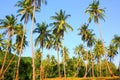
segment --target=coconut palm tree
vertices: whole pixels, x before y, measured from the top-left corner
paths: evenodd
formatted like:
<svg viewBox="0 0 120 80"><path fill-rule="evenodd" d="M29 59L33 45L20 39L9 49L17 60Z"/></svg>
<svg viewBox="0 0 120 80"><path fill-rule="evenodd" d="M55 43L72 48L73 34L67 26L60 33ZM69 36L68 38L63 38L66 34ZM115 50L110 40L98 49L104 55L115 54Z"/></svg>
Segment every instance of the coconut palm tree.
<svg viewBox="0 0 120 80"><path fill-rule="evenodd" d="M88 21L90 23L93 19L95 24L96 23L98 25L98 28L100 33L100 38L101 38L102 44L104 46L104 43L102 38L102 32L100 28L100 23L99 23L99 20L104 20L105 21L104 17L105 17L104 12L105 12L104 9L100 8L99 0L93 0L93 2L88 7L85 12L86 14L89 14L91 16L89 18ZM110 74L111 74L111 76L114 76L114 74L112 72L108 64L108 61L107 61L106 55L105 55L105 58L106 58L106 64ZM105 51L105 48L104 48ZM106 51L105 52L106 52ZM105 54L105 53L104 53Z"/></svg>
<svg viewBox="0 0 120 80"><path fill-rule="evenodd" d="M21 21L25 20L24 21L24 27L26 27L26 23L27 24L29 19L32 19L33 14L33 10L32 1L30 0L25 1L27 0L20 0L22 1L18 1L16 5L15 3L15 7L18 7L19 8L17 12L19 14L16 16L21 16L20 22Z"/></svg>
<svg viewBox="0 0 120 80"><path fill-rule="evenodd" d="M6 47L5 55L4 58L1 69L0 70L0 79L2 76L2 74L6 60L8 51L10 47L10 42L12 37L14 26L15 28L16 20L17 20L15 16L13 15L8 15L4 18L6 19L0 19L0 29L5 29L5 33L9 34L8 35L7 45L8 44Z"/></svg>
<svg viewBox="0 0 120 80"><path fill-rule="evenodd" d="M41 4L45 2L46 3L47 3L46 0L32 0L33 8L33 13L32 20L31 31L30 36L30 40L32 51L32 58L33 72L33 78L32 76L33 80L35 80L35 72L34 59L34 52L33 39L33 32L34 28L35 16L35 11L41 9ZM37 8L38 8L38 9L37 10Z"/></svg>
<svg viewBox="0 0 120 80"><path fill-rule="evenodd" d="M114 45L119 51L119 56L120 54L120 36L116 35L114 35L114 39L113 37L112 42ZM120 57L119 59L119 78L120 76Z"/></svg>
<svg viewBox="0 0 120 80"><path fill-rule="evenodd" d="M90 52L90 56L91 58L89 59L92 59L92 75L94 78L94 55L92 51L92 48L95 43L95 34L91 32L93 32L93 30L89 30L88 34L87 47L91 48L90 49L89 54Z"/></svg>
<svg viewBox="0 0 120 80"><path fill-rule="evenodd" d="M78 30L81 31L77 34L82 36L81 37L81 38L83 42L86 42L88 38L88 34L89 30L88 28L88 24L83 24L80 29L79 27ZM85 76L87 73L87 63L86 65L86 69L84 77L87 77ZM88 56L85 57L87 57L86 60L88 60Z"/></svg>
<svg viewBox="0 0 120 80"><path fill-rule="evenodd" d="M87 35L89 31L88 26L88 24L83 24L80 29L79 27L78 30L81 31L77 34L82 36L82 38L81 38L83 42L86 42L88 38L88 35Z"/></svg>
<svg viewBox="0 0 120 80"><path fill-rule="evenodd" d="M15 45L15 50L16 50L16 52L18 54L18 61L17 61L16 80L19 80L19 67L20 67L20 58L21 58L21 55L23 53L23 49L26 47L26 45L28 45L28 42L26 41L26 37L24 32L23 25L22 24L18 24L15 30L15 34L16 34L16 41L14 45ZM24 38L23 38L23 35L24 35ZM21 49L21 47L23 48ZM21 46L22 43L22 46ZM23 41L22 40L23 39ZM21 51L22 50L22 51Z"/></svg>
<svg viewBox="0 0 120 80"><path fill-rule="evenodd" d="M23 34L22 39L20 50L18 61L19 62L20 62L22 51L22 47L24 39L24 37L26 29L26 25L28 22L29 18L33 19L32 18L33 14L33 10L32 1L30 0L21 0L23 1L18 1L16 5L14 5L20 9L16 12L18 12L18 16L22 16L20 20L21 21L25 20L24 21L24 30ZM18 73L17 71L16 78L18 80L18 79L19 73L18 75L19 71ZM20 64L21 63L18 63L18 69Z"/></svg>
<svg viewBox="0 0 120 80"><path fill-rule="evenodd" d="M42 50L41 59L41 63L40 68L41 66L41 70L40 74L44 73L42 71L42 59L44 47L46 47L47 41L48 43L50 36L51 38L51 33L50 35L51 30L48 30L48 26L44 21L43 23L39 24L41 23L37 23L37 28L35 28L33 32L36 33L38 33L38 36L35 41L35 46L38 46L40 43L40 47ZM40 75L40 79L42 76L44 75Z"/></svg>
<svg viewBox="0 0 120 80"><path fill-rule="evenodd" d="M86 46L88 47L92 47L94 43L95 40L94 35L92 32L92 30L88 29L88 24L84 24L80 27L82 28L77 29L80 30L79 34L77 34L82 36L83 43L84 42L86 42ZM86 71L84 77L86 77L88 71L87 68L87 63L86 66ZM86 61L87 60L88 61L88 53L86 57L87 57ZM94 72L93 75L94 77ZM93 65L91 66L93 67ZM94 68L92 68L92 69L93 69Z"/></svg>
<svg viewBox="0 0 120 80"><path fill-rule="evenodd" d="M57 60L58 66L58 74L59 78L61 78L60 69L60 65L59 52L61 45L61 41L59 37L55 35L54 30L53 32L53 48L57 51L57 55L58 61Z"/></svg>
<svg viewBox="0 0 120 80"><path fill-rule="evenodd" d="M57 13L54 14L56 15L51 17L51 19L55 21L55 22L52 23L54 32L56 36L60 36L58 37L62 39L62 49L65 49L64 48L64 44L63 46L64 38L64 32L67 32L67 29L73 30L73 29L66 21L66 19L70 17L70 15L68 15L64 12L66 11L61 10ZM65 80L66 80L66 76L65 63L64 61L66 60L64 59L63 60L64 70L64 74ZM63 51L63 58L64 58L64 54L64 50Z"/></svg>
<svg viewBox="0 0 120 80"><path fill-rule="evenodd" d="M107 51L108 52L108 56L110 59L110 63L113 58L114 60L115 55L117 55L118 54L117 49L113 44L110 44Z"/></svg>

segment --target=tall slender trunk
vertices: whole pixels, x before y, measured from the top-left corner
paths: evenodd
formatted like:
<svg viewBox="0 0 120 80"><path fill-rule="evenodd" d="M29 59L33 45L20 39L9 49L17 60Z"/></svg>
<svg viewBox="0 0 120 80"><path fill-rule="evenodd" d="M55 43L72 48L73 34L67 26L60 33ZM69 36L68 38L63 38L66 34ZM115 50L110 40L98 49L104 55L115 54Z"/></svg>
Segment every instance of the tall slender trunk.
<svg viewBox="0 0 120 80"><path fill-rule="evenodd" d="M97 23L100 34L100 39L101 37L102 44L104 48L105 54L104 52L106 63L106 65L111 76L114 76L113 72L112 72L108 63L108 61L105 53L106 53L105 47L104 44L102 37L102 33L99 22Z"/></svg>
<svg viewBox="0 0 120 80"><path fill-rule="evenodd" d="M87 56L86 60L87 58L86 62L87 60L86 66L86 70L84 76L85 78L87 75L87 73L88 69L87 71L88 65L87 66L88 62L88 54L87 52Z"/></svg>
<svg viewBox="0 0 120 80"><path fill-rule="evenodd" d="M16 75L16 79L14 80L19 80L19 70L20 64L21 54L19 52L18 59L17 68Z"/></svg>
<svg viewBox="0 0 120 80"><path fill-rule="evenodd" d="M42 49L41 58L40 62L41 60L40 69L40 80L43 80L43 72L42 61L43 51L43 47Z"/></svg>
<svg viewBox="0 0 120 80"><path fill-rule="evenodd" d="M26 21L24 24L23 31L22 40L20 46L20 51L18 55L18 60L17 67L16 76L16 80L19 80L19 70L20 64L21 56L23 49L23 44L25 36L24 38L25 35L26 27L27 22L26 24Z"/></svg>
<svg viewBox="0 0 120 80"><path fill-rule="evenodd" d="M57 51L58 63L58 74L59 78L61 78L60 69L60 65L59 54L59 49L57 45Z"/></svg>
<svg viewBox="0 0 120 80"><path fill-rule="evenodd" d="M3 75L2 75L5 64L8 52L9 45L10 41L10 32L8 32L8 36L7 45L5 53L4 58L1 69L0 70L0 80L1 80Z"/></svg>
<svg viewBox="0 0 120 80"><path fill-rule="evenodd" d="M119 80L120 80L120 46L119 48Z"/></svg>
<svg viewBox="0 0 120 80"><path fill-rule="evenodd" d="M30 36L30 41L32 52L32 80L35 80L35 68L34 57L34 55L35 57L34 52L33 39L33 35L34 23L35 13L36 1L37 0L34 0L34 6L32 19L32 23Z"/></svg>
<svg viewBox="0 0 120 80"><path fill-rule="evenodd" d="M84 76L85 79L87 75L87 70L88 72L87 67L86 65L86 70Z"/></svg>
<svg viewBox="0 0 120 80"><path fill-rule="evenodd" d="M91 53L92 65L92 77L94 77L94 58L92 54Z"/></svg>
<svg viewBox="0 0 120 80"><path fill-rule="evenodd" d="M102 74L101 75L101 58L99 62L100 62L100 78Z"/></svg>
<svg viewBox="0 0 120 80"><path fill-rule="evenodd" d="M106 77L108 77L108 72L107 67L105 67L106 69Z"/></svg>
<svg viewBox="0 0 120 80"><path fill-rule="evenodd" d="M65 65L66 67L65 62L65 58L64 47L63 42L64 44L64 39L62 39L62 45L63 53L62 51L63 55L63 62L64 74L64 80L67 80L66 75L66 69Z"/></svg>
<svg viewBox="0 0 120 80"><path fill-rule="evenodd" d="M98 78L98 73L99 75L98 71L99 73L98 66L99 61L97 59L97 66L96 64L97 69L96 73Z"/></svg>

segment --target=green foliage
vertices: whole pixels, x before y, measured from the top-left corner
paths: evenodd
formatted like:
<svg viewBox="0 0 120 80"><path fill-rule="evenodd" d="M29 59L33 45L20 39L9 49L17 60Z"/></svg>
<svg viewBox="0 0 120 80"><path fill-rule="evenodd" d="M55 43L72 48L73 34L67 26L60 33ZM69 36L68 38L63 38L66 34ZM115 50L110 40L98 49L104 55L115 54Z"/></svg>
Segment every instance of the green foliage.
<svg viewBox="0 0 120 80"><path fill-rule="evenodd" d="M33 33L38 33L38 35L35 41L35 46L40 45L41 49L42 47L42 53L39 48L36 52L35 63L36 71L35 76L36 74L36 80L40 79L40 65L43 65L43 73L42 73L45 78L51 78L58 77L58 63L53 54L52 57L50 54L42 60L43 54L43 48L45 48L49 49L52 47L59 52L61 50L62 50L61 53L64 52L64 56L62 56L64 60L60 62L61 76L62 78L64 75L64 71L63 66L66 67L66 73L67 77L73 77L76 72L77 77L83 77L86 71L86 61L88 62L87 64L88 74L87 72L87 77L91 77L91 69L92 59L94 63L94 67L95 77L99 77L100 73L100 64L97 62L101 61L101 69L102 75L103 77L110 76L106 66L106 63L103 56L104 56L105 51L104 46L101 40L95 40L94 34L92 33L93 31L92 29L88 29L88 24L84 24L77 30L80 30L79 34L84 43L85 42L86 42L86 46L91 48L91 50L86 50L83 44L80 45L75 47L75 49L74 53L78 55L75 58L74 55L71 59L69 56L69 51L65 46L63 50L61 47L64 44L60 41L63 39L64 41L64 33L69 31L66 30L68 29L72 31L74 29L65 21L72 15L66 14L62 9L54 14L56 15L51 17L51 19L55 21L54 22L50 24L52 27L52 29L49 29L49 27L50 26L44 22L40 24L38 23L36 28L34 29ZM5 54L6 51L8 54L6 58L5 66L3 68L3 73L6 68L7 67L9 62L13 56L17 53L19 54L21 46L22 37L24 37L23 44L23 48L25 48L28 43L26 40L26 35L23 36L24 32L22 24L17 24L17 18L13 15L7 15L4 19L0 19L0 27L3 31L2 35L0 32L0 69L1 69ZM18 2L15 6L19 8L18 12L21 17L20 21L24 21L25 24L27 24L28 20L33 17L34 0L20 0L22 1L18 1ZM32 80L32 58L30 57L22 57L20 62L19 75L19 80ZM104 9L99 8L99 0L93 0L93 1L86 10L87 15L89 12L90 16L88 20L89 24L90 23L93 19L95 23L99 23L99 19L103 19L104 21ZM107 58L114 58L114 57L118 52L117 53L118 47L120 50L120 36L116 35L115 35L109 47L108 46ZM15 56L15 57L5 73L2 77L5 80L14 80L15 78L16 73L18 56ZM109 63L111 69L114 74L114 75L118 76L119 75L118 70L111 60ZM41 7L41 3L45 3L46 5L46 0L36 0L36 4L35 11L38 11ZM9 34L6 40L6 35L5 33ZM92 51L92 49L94 45L94 49ZM8 49L6 48L8 45ZM92 55L93 57L90 56Z"/></svg>
<svg viewBox="0 0 120 80"><path fill-rule="evenodd" d="M81 58L80 64L81 65L77 66L78 58L72 57L73 58L69 58L66 62L66 67L67 67L66 69L67 77L73 77L76 72L77 68L79 67L78 75L76 76L81 77L85 76L84 75L85 69L85 64L83 60ZM42 63L43 63L44 70L44 74L45 78L51 78L58 77L57 61L56 60L54 57L55 56L49 56L45 58ZM20 75L19 79L22 80L31 80L32 76L32 64L31 60L32 61L31 57L22 57L21 59L21 63L20 63L21 65L19 71L20 69L20 73L19 77ZM15 78L16 63L17 57L16 55L16 57L12 63L4 76L4 79L11 79ZM102 64L102 76L107 77L105 76L110 76L110 75L107 69L105 62L105 60L103 60L101 64ZM110 62L109 63L109 64L111 68L111 69L115 75L118 75L118 70L114 64ZM99 62L97 65L96 63L94 68L95 72L95 76L98 77L100 73L99 72ZM36 80L38 76L39 77L37 74L39 74L40 70L39 72L39 60L36 60ZM1 61L3 60L4 52L0 52L0 61ZM63 65L62 63L60 64L61 70L61 76L63 76ZM10 60L13 55L11 54L9 54L7 60L8 60L7 63ZM91 75L90 71L87 76L90 76ZM1 62L0 62L0 66L1 66ZM5 67L7 65L6 63ZM88 65L89 67L91 66L89 65Z"/></svg>

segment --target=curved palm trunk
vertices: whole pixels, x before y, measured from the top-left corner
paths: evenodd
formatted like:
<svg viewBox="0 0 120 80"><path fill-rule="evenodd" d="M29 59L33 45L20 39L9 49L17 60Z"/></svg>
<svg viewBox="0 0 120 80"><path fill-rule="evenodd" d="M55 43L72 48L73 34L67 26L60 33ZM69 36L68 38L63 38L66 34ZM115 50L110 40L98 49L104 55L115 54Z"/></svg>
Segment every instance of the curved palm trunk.
<svg viewBox="0 0 120 80"><path fill-rule="evenodd" d="M58 63L58 74L59 78L61 78L60 69L60 65L59 54L59 49L57 45L57 51Z"/></svg>
<svg viewBox="0 0 120 80"><path fill-rule="evenodd" d="M114 76L113 72L112 72L108 63L108 61L106 55L107 54L103 54L105 55L106 65L111 76ZM103 48L104 46L104 51L106 52L104 45L104 43L102 37L102 31L101 31L99 22L97 23L100 34L100 39L101 37Z"/></svg>
<svg viewBox="0 0 120 80"><path fill-rule="evenodd" d="M63 42L64 44L64 40L62 38L62 45L63 53L62 51L63 55L63 62L64 74L64 79L67 80L66 75L66 71L65 62L65 58L64 47Z"/></svg>
<svg viewBox="0 0 120 80"><path fill-rule="evenodd" d="M34 23L35 12L36 0L34 0L34 6L32 19L32 23L30 36L30 41L32 52L32 80L35 80L35 69L34 56L34 52L33 39L33 35Z"/></svg>
<svg viewBox="0 0 120 80"><path fill-rule="evenodd" d="M11 32L9 30L8 35L8 41L7 42L8 44L6 49L4 58L1 69L0 70L0 78L1 80L3 75L2 74L5 64L8 52L9 44L10 40L10 36Z"/></svg>
<svg viewBox="0 0 120 80"><path fill-rule="evenodd" d="M25 34L26 29L26 25L27 23L25 21L24 25L24 29L22 37L22 39L20 47L20 53L18 55L18 60L17 67L16 76L16 80L19 80L19 70L21 57L23 49L24 36Z"/></svg>
<svg viewBox="0 0 120 80"><path fill-rule="evenodd" d="M16 53L10 60L7 66L3 72L3 76L5 73L8 69L14 59L16 55Z"/></svg>

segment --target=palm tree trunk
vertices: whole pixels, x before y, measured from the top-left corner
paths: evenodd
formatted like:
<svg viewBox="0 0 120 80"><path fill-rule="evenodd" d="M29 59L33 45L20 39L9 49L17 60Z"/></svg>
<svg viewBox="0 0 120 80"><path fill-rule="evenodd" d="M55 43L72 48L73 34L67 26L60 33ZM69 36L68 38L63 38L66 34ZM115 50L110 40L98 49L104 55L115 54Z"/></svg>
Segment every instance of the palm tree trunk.
<svg viewBox="0 0 120 80"><path fill-rule="evenodd" d="M59 78L61 78L60 69L60 65L59 54L59 49L57 45L57 50L58 62L58 74Z"/></svg>
<svg viewBox="0 0 120 80"><path fill-rule="evenodd" d="M43 80L43 72L42 61L43 49L42 47L41 59L40 62L41 60L40 69L40 80Z"/></svg>
<svg viewBox="0 0 120 80"><path fill-rule="evenodd" d="M0 70L0 78L1 80L3 75L2 74L6 60L8 52L9 45L10 39L10 32L8 32L8 39L7 44L8 44L6 49L4 58L1 69Z"/></svg>
<svg viewBox="0 0 120 80"><path fill-rule="evenodd" d="M62 45L63 53L62 51L63 55L63 62L64 74L64 80L67 80L66 75L66 69L65 65L66 67L65 62L65 58L64 47L63 42L64 44L64 39L62 39Z"/></svg>
<svg viewBox="0 0 120 80"><path fill-rule="evenodd" d="M26 25L27 23L25 21L24 26L23 32L22 39L20 47L20 53L17 55L19 55L18 58L17 68L16 75L16 80L19 80L19 70L21 57L23 49L24 36L25 34L26 29Z"/></svg>
<svg viewBox="0 0 120 80"><path fill-rule="evenodd" d="M97 23L100 34L100 39L101 37L102 44L104 48L105 54L104 52L106 63L106 65L111 76L115 76L114 75L109 66L107 59L106 54L105 55L106 51L104 45L104 43L102 37L102 33L99 22Z"/></svg>
<svg viewBox="0 0 120 80"><path fill-rule="evenodd" d="M85 79L87 75L87 67L86 65L86 70L84 76Z"/></svg>
<svg viewBox="0 0 120 80"><path fill-rule="evenodd" d="M97 69L96 74L97 72L97 78L98 76L98 71L99 73L98 68L98 64L99 62L97 60L97 66L96 64Z"/></svg>
<svg viewBox="0 0 120 80"><path fill-rule="evenodd" d="M4 58L2 66L0 70L0 80L2 79L3 73L2 75L3 70L6 60L8 52L8 46L7 46Z"/></svg>
<svg viewBox="0 0 120 80"><path fill-rule="evenodd" d="M20 64L21 54L19 52L18 59L17 68L16 75L16 79L14 80L19 80L19 70Z"/></svg>
<svg viewBox="0 0 120 80"><path fill-rule="evenodd" d="M5 73L8 69L14 59L16 55L16 53L10 60L7 66L3 72L3 76Z"/></svg>
<svg viewBox="0 0 120 80"><path fill-rule="evenodd" d="M84 75L84 79L87 75L87 70L88 72L87 68L87 64L88 62L86 64L86 70ZM87 60L85 61L88 61L88 53L87 54Z"/></svg>
<svg viewBox="0 0 120 80"><path fill-rule="evenodd" d="M119 80L120 80L120 46L119 48Z"/></svg>
<svg viewBox="0 0 120 80"><path fill-rule="evenodd" d="M34 0L34 6L32 19L32 23L30 36L30 41L32 52L32 72L33 76L32 74L32 80L35 80L35 69L34 56L34 52L33 39L33 35L34 23L35 10L36 4L36 0Z"/></svg>
<svg viewBox="0 0 120 80"><path fill-rule="evenodd" d="M86 77L88 73L91 69L93 67L90 67L87 71L84 76L85 76L84 79Z"/></svg>
<svg viewBox="0 0 120 80"><path fill-rule="evenodd" d="M101 76L101 58L99 62L100 62L100 78Z"/></svg>
<svg viewBox="0 0 120 80"><path fill-rule="evenodd" d="M94 77L94 58L92 54L91 53L92 61L92 77Z"/></svg>

